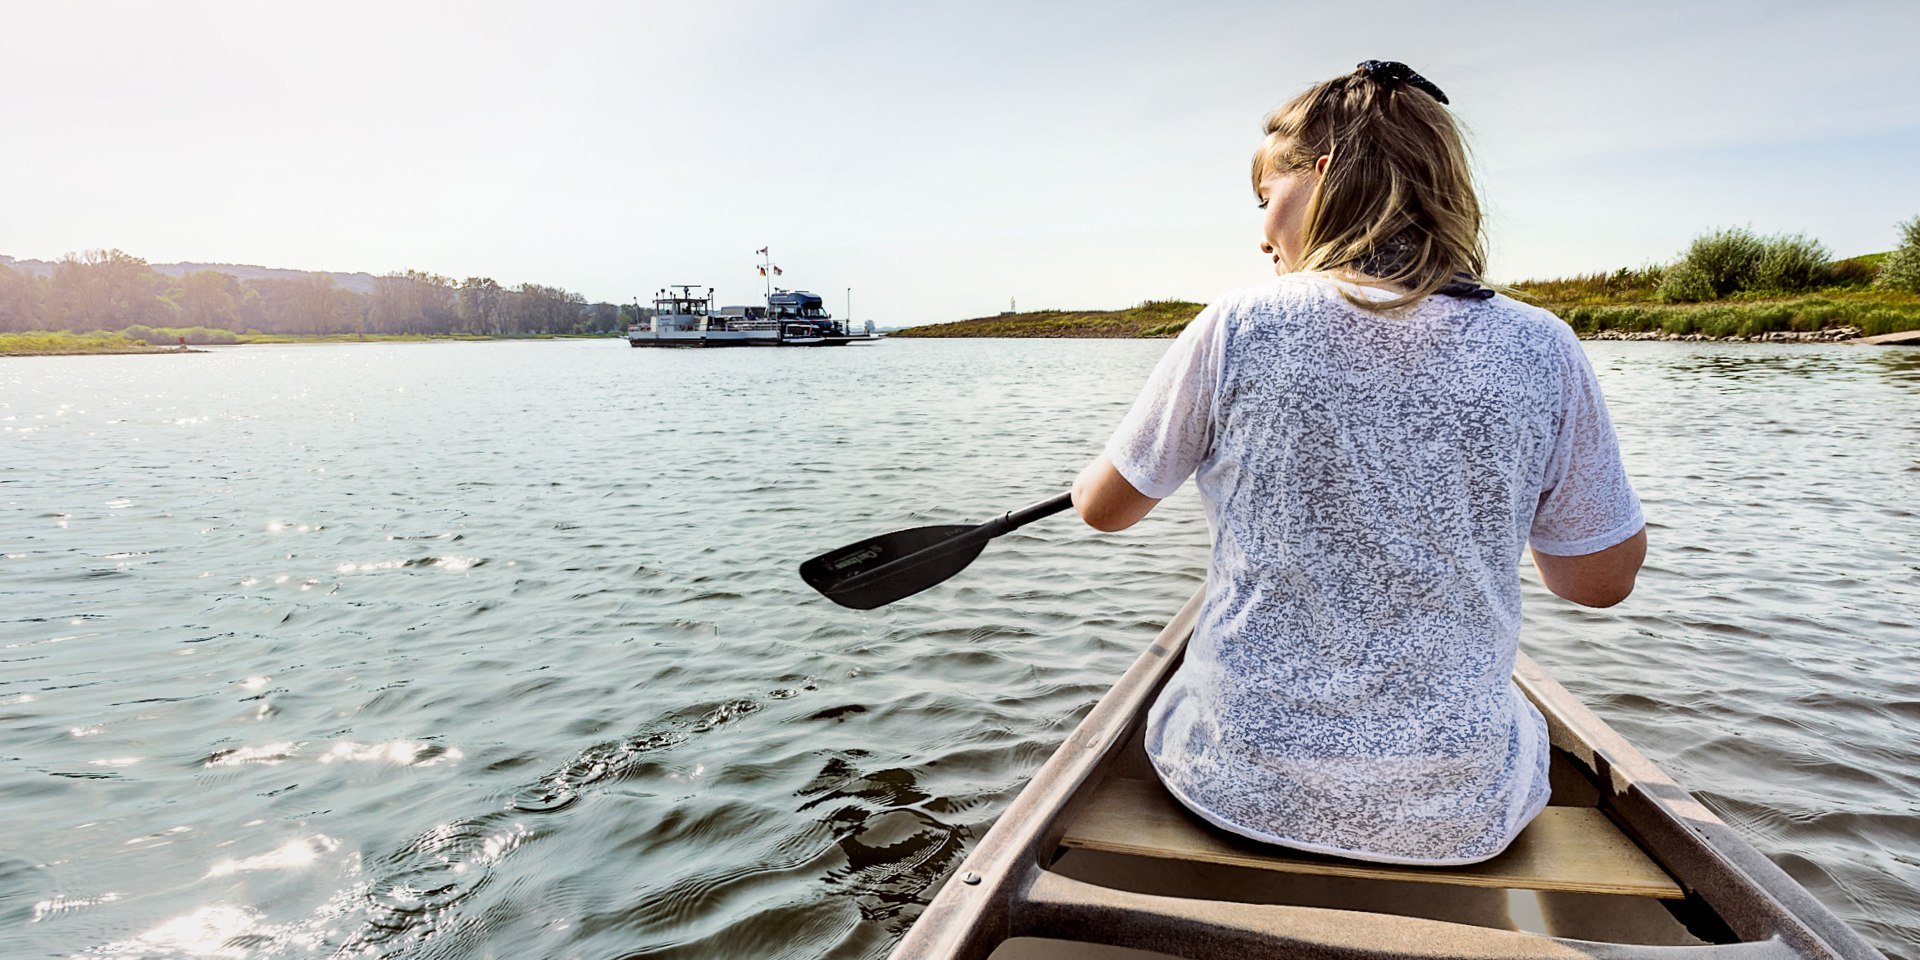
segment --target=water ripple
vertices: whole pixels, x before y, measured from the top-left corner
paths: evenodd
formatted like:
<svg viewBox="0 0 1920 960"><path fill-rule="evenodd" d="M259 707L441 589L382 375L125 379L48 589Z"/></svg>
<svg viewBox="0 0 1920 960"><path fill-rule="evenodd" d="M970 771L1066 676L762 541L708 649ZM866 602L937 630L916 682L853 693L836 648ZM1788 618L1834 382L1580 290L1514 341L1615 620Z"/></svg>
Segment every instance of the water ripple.
<svg viewBox="0 0 1920 960"><path fill-rule="evenodd" d="M603 342L240 348L136 363L76 357L4 361L0 408L11 456L0 459L0 748L8 822L32 825L0 842L0 956L303 956L880 957L1087 708L1201 580L1208 532L1192 493L1179 493L1136 530L1106 535L1058 518L1001 539L954 583L876 612L825 605L793 575L798 560L866 533L995 515L1063 487L1120 415L1165 342L895 342L873 350L657 354ZM1914 959L1920 882L1920 576L1909 547L1920 540L1920 361L1910 352L1741 345L1591 344L1653 526L1654 551L1635 597L1611 611L1573 610L1528 581L1528 650L1721 815L1892 955Z"/></svg>

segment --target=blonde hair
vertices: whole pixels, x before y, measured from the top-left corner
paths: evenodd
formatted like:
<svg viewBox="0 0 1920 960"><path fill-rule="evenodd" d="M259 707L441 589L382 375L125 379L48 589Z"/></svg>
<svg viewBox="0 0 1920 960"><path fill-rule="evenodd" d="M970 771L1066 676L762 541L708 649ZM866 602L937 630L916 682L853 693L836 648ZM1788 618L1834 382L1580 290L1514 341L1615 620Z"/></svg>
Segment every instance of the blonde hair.
<svg viewBox="0 0 1920 960"><path fill-rule="evenodd" d="M1384 313L1416 303L1463 274L1477 282L1486 268L1481 209L1471 176L1465 143L1449 111L1431 94L1411 84L1371 79L1365 67L1316 85L1271 112L1265 120L1266 138L1253 157L1252 178L1256 195L1263 181L1274 175L1307 175L1323 154L1331 158L1305 209L1301 255L1293 269L1326 272L1350 280L1361 276L1363 263L1386 272L1364 274L1410 290L1404 297L1375 301L1344 290L1342 295L1357 306Z"/></svg>

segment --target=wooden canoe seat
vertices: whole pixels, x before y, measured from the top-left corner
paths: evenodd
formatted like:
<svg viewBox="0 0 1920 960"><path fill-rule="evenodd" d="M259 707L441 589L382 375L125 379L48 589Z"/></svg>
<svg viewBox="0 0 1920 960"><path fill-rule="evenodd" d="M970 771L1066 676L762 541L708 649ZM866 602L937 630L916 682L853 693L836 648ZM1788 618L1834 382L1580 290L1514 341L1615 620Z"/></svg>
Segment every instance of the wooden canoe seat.
<svg viewBox="0 0 1920 960"><path fill-rule="evenodd" d="M1677 883L1597 808L1551 805L1539 815L1499 857L1466 866L1424 867L1361 862L1292 851L1240 838L1217 829L1190 814L1157 781L1109 776L1066 830L1061 846L1168 860L1195 861L1292 873L1501 888L1629 895L1677 900L1685 896Z"/></svg>

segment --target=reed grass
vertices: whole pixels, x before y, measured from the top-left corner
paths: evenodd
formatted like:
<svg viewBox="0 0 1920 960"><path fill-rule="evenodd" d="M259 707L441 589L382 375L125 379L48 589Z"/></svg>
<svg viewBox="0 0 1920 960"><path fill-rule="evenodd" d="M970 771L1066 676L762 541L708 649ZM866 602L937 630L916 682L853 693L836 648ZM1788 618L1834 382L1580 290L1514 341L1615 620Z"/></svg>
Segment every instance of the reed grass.
<svg viewBox="0 0 1920 960"><path fill-rule="evenodd" d="M1807 333L1852 327L1863 337L1920 329L1920 295L1903 298L1811 296L1767 301L1728 301L1698 304L1577 304L1561 306L1554 311L1582 336L1594 336L1607 331L1660 333L1671 336L1703 335L1707 337L1739 339L1760 337L1770 333Z"/></svg>

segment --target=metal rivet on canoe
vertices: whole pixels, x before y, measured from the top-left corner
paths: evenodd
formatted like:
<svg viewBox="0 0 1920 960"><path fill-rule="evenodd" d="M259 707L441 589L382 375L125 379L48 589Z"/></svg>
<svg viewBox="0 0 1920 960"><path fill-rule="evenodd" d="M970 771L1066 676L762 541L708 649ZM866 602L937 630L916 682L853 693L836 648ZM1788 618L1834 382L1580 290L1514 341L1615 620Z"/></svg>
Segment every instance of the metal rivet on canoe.
<svg viewBox="0 0 1920 960"><path fill-rule="evenodd" d="M981 881L980 876L972 871L968 871L961 878L963 883L971 885L978 885Z"/></svg>

